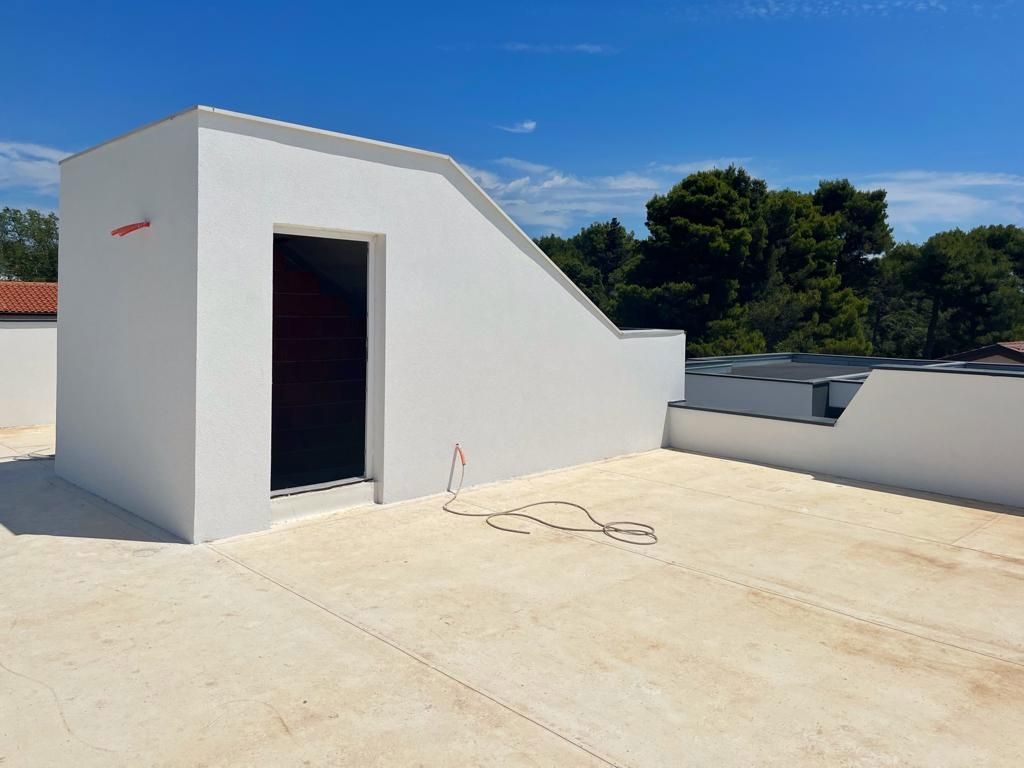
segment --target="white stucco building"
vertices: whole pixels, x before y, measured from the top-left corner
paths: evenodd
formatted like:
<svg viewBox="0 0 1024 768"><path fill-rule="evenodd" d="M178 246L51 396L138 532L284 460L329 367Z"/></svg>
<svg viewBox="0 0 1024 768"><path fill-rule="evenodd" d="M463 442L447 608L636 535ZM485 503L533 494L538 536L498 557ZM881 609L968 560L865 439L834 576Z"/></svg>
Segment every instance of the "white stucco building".
<svg viewBox="0 0 1024 768"><path fill-rule="evenodd" d="M57 324L57 284L42 282L0 281L0 427L17 427L52 423L55 415Z"/></svg>
<svg viewBox="0 0 1024 768"><path fill-rule="evenodd" d="M685 336L679 331L621 331L608 320L448 156L198 106L69 158L61 165L60 244L61 319L58 344L57 473L191 542L266 528L272 520L271 494L350 484L383 503L433 493L444 489L456 440L472 455L472 482L491 481L662 445L666 435L666 402L683 398ZM150 225L117 237L111 231L134 222Z"/></svg>

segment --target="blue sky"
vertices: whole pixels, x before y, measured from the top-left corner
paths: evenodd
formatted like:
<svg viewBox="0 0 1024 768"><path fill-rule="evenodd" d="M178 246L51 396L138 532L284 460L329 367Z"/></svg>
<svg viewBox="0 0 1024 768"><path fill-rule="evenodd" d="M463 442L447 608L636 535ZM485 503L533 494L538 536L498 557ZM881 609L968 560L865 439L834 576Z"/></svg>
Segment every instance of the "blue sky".
<svg viewBox="0 0 1024 768"><path fill-rule="evenodd" d="M887 188L896 237L919 242L936 230L982 223L1024 223L1024 0L721 0L717 2L528 2L491 7L486 3L38 3L7 0L0 63L7 75L0 103L0 205L57 207L57 159L197 102L449 153L462 163L529 233L570 233L592 221L616 216L642 234L645 201L695 169L737 162L776 187L813 188L819 178L848 177L860 186Z"/></svg>

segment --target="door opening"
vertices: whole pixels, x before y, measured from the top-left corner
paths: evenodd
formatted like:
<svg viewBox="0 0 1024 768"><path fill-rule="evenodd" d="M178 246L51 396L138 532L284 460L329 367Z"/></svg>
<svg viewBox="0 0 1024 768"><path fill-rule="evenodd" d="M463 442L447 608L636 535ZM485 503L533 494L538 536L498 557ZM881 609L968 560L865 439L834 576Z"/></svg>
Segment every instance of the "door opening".
<svg viewBox="0 0 1024 768"><path fill-rule="evenodd" d="M367 323L367 277L369 244L362 241L280 234L274 234L273 303L271 493L277 495L366 479Z"/></svg>

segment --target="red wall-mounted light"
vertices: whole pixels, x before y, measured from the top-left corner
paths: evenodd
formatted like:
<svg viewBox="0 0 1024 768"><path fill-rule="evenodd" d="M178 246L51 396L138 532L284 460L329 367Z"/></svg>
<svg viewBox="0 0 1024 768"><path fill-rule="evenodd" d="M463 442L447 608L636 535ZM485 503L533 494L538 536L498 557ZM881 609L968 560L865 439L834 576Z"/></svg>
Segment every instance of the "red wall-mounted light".
<svg viewBox="0 0 1024 768"><path fill-rule="evenodd" d="M117 237L122 237L137 230L150 227L150 222L148 220L125 225L111 230L111 235Z"/></svg>

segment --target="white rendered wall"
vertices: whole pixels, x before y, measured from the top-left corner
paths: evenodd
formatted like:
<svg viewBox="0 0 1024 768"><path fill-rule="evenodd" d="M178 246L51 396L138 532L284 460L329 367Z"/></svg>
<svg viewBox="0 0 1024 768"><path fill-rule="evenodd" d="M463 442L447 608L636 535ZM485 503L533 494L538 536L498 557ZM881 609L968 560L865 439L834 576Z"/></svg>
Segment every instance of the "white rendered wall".
<svg viewBox="0 0 1024 768"><path fill-rule="evenodd" d="M60 320L58 332L57 438L56 473L187 540L194 539L196 271L197 201L197 123L194 111L174 118L69 159L62 164L60 211ZM146 219L153 225L119 239L110 235L111 228Z"/></svg>
<svg viewBox="0 0 1024 768"><path fill-rule="evenodd" d="M55 415L57 323L55 319L0 320L0 427L23 426L54 423Z"/></svg>
<svg viewBox="0 0 1024 768"><path fill-rule="evenodd" d="M459 439L470 453L469 483L479 483L661 445L666 437L665 402L683 397L684 334L617 331L447 157L199 108L71 158L62 163L61 322L58 334L57 473L190 541L208 540L269 526L272 305L272 235L276 229L361 233L372 239L376 362L371 377L373 457L370 465L379 500L392 501L440 491L447 481L452 444ZM145 218L153 226L122 238L109 237L110 228Z"/></svg>
<svg viewBox="0 0 1024 768"><path fill-rule="evenodd" d="M696 406L731 410L750 411L790 417L807 418L813 416L814 397L812 384L807 382L758 379L735 376L692 373L687 376L687 401Z"/></svg>
<svg viewBox="0 0 1024 768"><path fill-rule="evenodd" d="M1024 476L1021 472L1021 425L1024 421L1024 379L961 373L874 370L834 427L678 408L669 408L669 446L678 448L882 484L1024 507Z"/></svg>
<svg viewBox="0 0 1024 768"><path fill-rule="evenodd" d="M683 397L684 335L622 336L576 292L566 288L563 277L446 157L413 153L204 110L199 113L199 177L196 479L198 540L266 527L269 520L272 306L272 236L275 225L374 234L381 350L379 415L371 427L378 443L372 470L383 502L440 492L447 482L453 442L461 441L470 456L467 483L480 483L663 445L667 401Z"/></svg>

